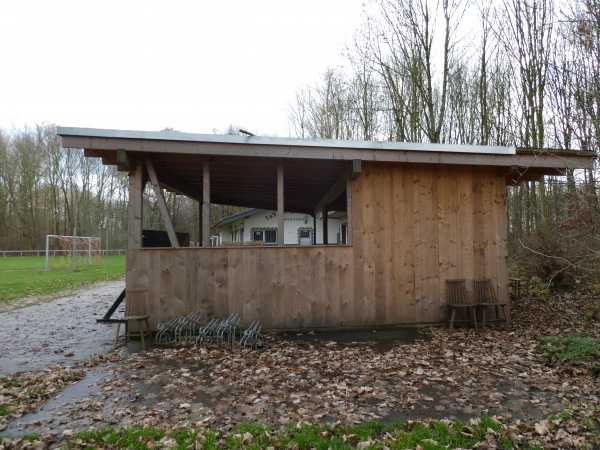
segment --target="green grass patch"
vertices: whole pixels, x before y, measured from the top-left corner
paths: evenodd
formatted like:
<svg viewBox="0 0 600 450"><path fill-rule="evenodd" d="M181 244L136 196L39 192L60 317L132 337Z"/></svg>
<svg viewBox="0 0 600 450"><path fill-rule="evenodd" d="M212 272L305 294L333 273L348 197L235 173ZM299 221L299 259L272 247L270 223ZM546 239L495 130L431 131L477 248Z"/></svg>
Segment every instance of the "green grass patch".
<svg viewBox="0 0 600 450"><path fill-rule="evenodd" d="M11 378L9 381L10 384L15 387L22 387L25 382L26 381L20 378ZM4 382L5 381L4 378L0 378L0 381Z"/></svg>
<svg viewBox="0 0 600 450"><path fill-rule="evenodd" d="M216 431L179 428L166 433L159 429L151 427L143 428L135 426L127 429L117 429L109 427L77 433L63 440L62 444L69 448L81 448L81 444L98 448L121 449L140 449L155 448L162 445L178 449L194 448L213 449L246 449L283 448L337 450L358 448L356 447L379 449L383 448L398 449L416 448L420 446L424 450L434 450L452 448L470 448L484 439L490 429L496 432L500 429L500 423L486 415L470 425L461 422L441 421L428 421L402 422L389 425L376 422L369 422L357 425L333 424L305 424L279 429L269 425L243 424L226 434ZM513 444L509 437L499 437L504 448L512 448Z"/></svg>
<svg viewBox="0 0 600 450"><path fill-rule="evenodd" d="M45 269L45 256L24 256L22 257L17 256L13 257L0 257L0 271L40 271Z"/></svg>
<svg viewBox="0 0 600 450"><path fill-rule="evenodd" d="M593 376L600 376L600 339L595 339L591 337L586 333L581 333L574 336L566 337L554 337L546 338L540 347L540 351L552 362L562 364L567 364L571 366L587 368Z"/></svg>
<svg viewBox="0 0 600 450"><path fill-rule="evenodd" d="M36 266L43 257L26 257L20 258L14 257L0 258L0 271L4 270L0 284L0 303L16 299L40 295L50 295L67 290L77 289L96 282L123 279L125 271L125 256L109 256L102 266L91 266L73 270L41 271L35 271ZM8 265L14 266L15 263L5 260L21 260L22 271L14 271L15 269L7 269Z"/></svg>
<svg viewBox="0 0 600 450"><path fill-rule="evenodd" d="M85 443L107 448L142 449L155 448L152 444L158 442L165 436L165 432L160 429L152 427L145 428L138 426L134 426L126 429L117 429L110 427L105 427L95 430L84 431L74 434L72 439L68 441L79 440Z"/></svg>
<svg viewBox="0 0 600 450"><path fill-rule="evenodd" d="M29 442L33 442L39 439L39 433L30 433L32 434L28 434L23 437L23 440Z"/></svg>
<svg viewBox="0 0 600 450"><path fill-rule="evenodd" d="M9 403L0 404L0 416L6 416L10 413L14 406L16 406L16 403L12 402L7 402Z"/></svg>
<svg viewBox="0 0 600 450"><path fill-rule="evenodd" d="M0 397L0 417L12 415L13 410L18 409L23 413L23 406L27 409L31 406L37 404L40 400L44 400L48 398L50 394L45 388L43 379L33 376L23 378L19 377L4 376L0 376L0 387L3 393ZM64 376L62 378L66 381L74 377L70 375L71 371L69 370L64 372Z"/></svg>

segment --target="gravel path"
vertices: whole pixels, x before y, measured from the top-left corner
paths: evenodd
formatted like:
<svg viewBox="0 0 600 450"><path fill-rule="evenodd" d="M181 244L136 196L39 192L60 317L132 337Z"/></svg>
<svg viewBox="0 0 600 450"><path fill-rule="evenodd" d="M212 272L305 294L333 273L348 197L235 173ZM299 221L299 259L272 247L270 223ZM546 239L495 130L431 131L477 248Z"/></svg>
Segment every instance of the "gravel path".
<svg viewBox="0 0 600 450"><path fill-rule="evenodd" d="M32 298L10 303L11 309L18 305L22 308L0 313L0 375L29 371L37 371L58 363L66 364L87 359L92 356L104 353L111 348L115 325L97 324L96 320L104 315L118 296L124 287L124 281L97 283L80 291L59 295L57 299L39 298ZM10 309L4 304L4 311Z"/></svg>

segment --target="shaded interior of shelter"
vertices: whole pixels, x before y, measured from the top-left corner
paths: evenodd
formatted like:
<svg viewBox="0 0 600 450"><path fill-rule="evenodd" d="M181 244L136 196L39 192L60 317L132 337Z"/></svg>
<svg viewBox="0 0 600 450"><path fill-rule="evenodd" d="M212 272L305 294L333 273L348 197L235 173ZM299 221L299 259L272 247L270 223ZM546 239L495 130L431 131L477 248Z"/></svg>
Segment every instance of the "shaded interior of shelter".
<svg viewBox="0 0 600 450"><path fill-rule="evenodd" d="M315 207L333 185L344 173L348 167L348 161L336 160L287 159L243 156L214 156L194 155L165 152L150 155L162 187L202 203L204 179L202 166L208 162L210 166L210 189L211 203L218 204L270 210L277 210L277 167L282 164L285 174L284 180L285 204L286 212L313 214ZM86 149L84 155L92 157L100 156L105 164L120 165L117 159L117 152L108 152L104 150ZM346 198L345 191L329 202L329 210L346 211ZM128 169L127 165L121 164L121 169Z"/></svg>

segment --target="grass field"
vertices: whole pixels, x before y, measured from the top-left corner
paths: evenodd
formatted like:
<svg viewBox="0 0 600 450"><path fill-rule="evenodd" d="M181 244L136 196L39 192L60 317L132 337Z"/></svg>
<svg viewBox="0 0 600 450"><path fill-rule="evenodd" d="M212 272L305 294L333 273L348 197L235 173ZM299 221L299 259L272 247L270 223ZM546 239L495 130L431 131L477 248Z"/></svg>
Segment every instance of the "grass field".
<svg viewBox="0 0 600 450"><path fill-rule="evenodd" d="M125 256L109 256L107 264L103 258L103 265L81 268L74 270L43 271L45 264L45 257L12 257L0 258L0 302L37 295L50 295L62 291L80 288L95 282L123 279L125 271Z"/></svg>

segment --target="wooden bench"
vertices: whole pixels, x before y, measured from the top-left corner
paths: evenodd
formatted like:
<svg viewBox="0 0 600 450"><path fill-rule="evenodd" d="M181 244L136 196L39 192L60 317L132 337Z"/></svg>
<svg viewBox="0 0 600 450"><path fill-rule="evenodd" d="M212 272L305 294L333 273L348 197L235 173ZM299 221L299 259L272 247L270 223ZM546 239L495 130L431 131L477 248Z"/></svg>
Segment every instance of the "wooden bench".
<svg viewBox="0 0 600 450"><path fill-rule="evenodd" d="M485 329L486 317L486 312L489 308L494 307L496 316L492 321L504 322L507 329L510 329L510 321L507 309L509 304L508 301L499 301L497 297L495 289L493 287L491 279L476 279L474 282L474 291L477 310L482 309L482 329ZM500 310L502 310L502 314L500 314Z"/></svg>
<svg viewBox="0 0 600 450"><path fill-rule="evenodd" d="M476 303L469 297L466 286L466 279L447 279L446 284L447 305L449 308L449 328L452 329L455 320L455 316L457 309L465 308L472 321L475 330L477 330Z"/></svg>

